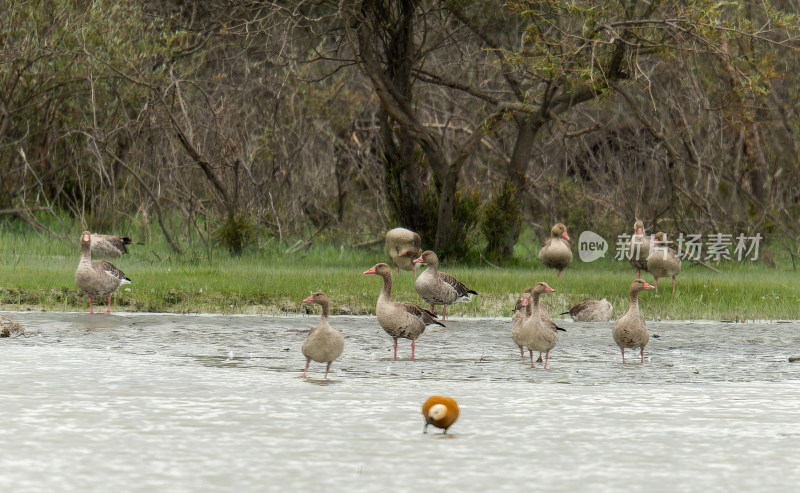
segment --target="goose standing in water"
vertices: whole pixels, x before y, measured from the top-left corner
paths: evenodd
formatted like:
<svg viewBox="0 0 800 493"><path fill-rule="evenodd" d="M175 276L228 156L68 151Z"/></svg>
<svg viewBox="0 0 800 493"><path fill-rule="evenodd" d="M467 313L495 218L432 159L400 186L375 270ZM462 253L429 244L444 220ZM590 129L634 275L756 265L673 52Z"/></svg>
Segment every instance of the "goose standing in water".
<svg viewBox="0 0 800 493"><path fill-rule="evenodd" d="M91 234L91 248L92 254L101 257L112 258L116 258L128 253L126 245L137 244L128 237L123 237L112 235Z"/></svg>
<svg viewBox="0 0 800 493"><path fill-rule="evenodd" d="M572 317L573 321L580 322L603 321L609 321L613 310L612 304L605 298L598 300L585 300L575 305L567 312L560 313L560 315L568 314Z"/></svg>
<svg viewBox="0 0 800 493"><path fill-rule="evenodd" d="M395 228L387 232L385 242L385 251L393 263L398 274L400 269L411 271L416 275L417 264L412 261L421 254L421 239L418 234L410 230L403 228Z"/></svg>
<svg viewBox="0 0 800 493"><path fill-rule="evenodd" d="M621 349L623 364L625 363L625 348L640 348L641 362L644 363L644 351L645 347L649 341L650 336L647 330L645 321L639 312L638 299L638 293L643 290L655 289L653 286L640 279L636 279L631 284L629 293L630 299L630 305L627 313L615 321L612 331L612 335L616 343Z"/></svg>
<svg viewBox="0 0 800 493"><path fill-rule="evenodd" d="M327 363L325 378L327 378L332 362L338 358L343 351L344 345L344 339L340 331L330 325L328 320L329 314L329 302L327 296L322 292L316 292L303 300L303 303L315 303L320 305L322 309L320 323L316 326L312 328L309 334L303 343L301 351L306 358L306 363L302 378L306 378L307 372L312 359L317 362L323 362Z"/></svg>
<svg viewBox="0 0 800 493"><path fill-rule="evenodd" d="M123 284L127 284L131 282L122 271L106 260L92 260L91 245L91 234L84 230L81 241L81 258L74 277L77 287L83 291L88 297L89 302L90 314L93 314L93 297L98 296L106 296L108 304L106 314L110 314L111 294Z"/></svg>
<svg viewBox="0 0 800 493"><path fill-rule="evenodd" d="M439 272L438 268L439 260L435 252L427 250L412 262L426 264L427 268L416 280L414 286L416 291L425 301L431 305L431 312L435 313L435 305L443 305L442 320L446 321L446 307L451 304L471 301L471 295L477 295L477 292L468 288L449 273Z"/></svg>
<svg viewBox="0 0 800 493"><path fill-rule="evenodd" d="M654 276L654 284L657 293L658 291L658 281L659 277L672 277L672 294L675 294L676 275L681 271L681 261L674 250L668 247L669 242L663 232L658 232L653 238L653 244L647 262L648 271Z"/></svg>
<svg viewBox="0 0 800 493"><path fill-rule="evenodd" d="M650 254L652 239L651 237L645 236L645 232L642 220L636 220L634 224L634 235L631 237L629 246L628 257L630 264L637 269L637 279L641 279L641 271L648 271L647 260Z"/></svg>
<svg viewBox="0 0 800 493"><path fill-rule="evenodd" d="M549 359L549 353L555 346L558 340L557 332L558 328L551 320L542 317L539 300L541 294L545 293L556 292L546 282L538 282L533 288L531 292L531 316L524 321L521 331L522 333L521 338L524 344L528 349L530 354L531 368L535 367L532 354L534 350L545 353L544 367L546 370Z"/></svg>
<svg viewBox="0 0 800 493"><path fill-rule="evenodd" d="M447 434L447 430L458 419L460 412L457 402L452 398L435 395L428 398L423 404L422 411L425 421L425 426L423 432L427 434L427 427L431 425L444 430L442 434Z"/></svg>
<svg viewBox="0 0 800 493"><path fill-rule="evenodd" d="M394 302L390 300L392 287L392 272L388 264L380 263L363 273L377 275L383 278L383 286L376 305L376 315L380 326L394 339L394 360L397 360L397 342L400 337L411 340L411 360L414 361L415 347L415 341L424 331L427 325L435 324L445 327L436 319L436 315L410 302Z"/></svg>
<svg viewBox="0 0 800 493"><path fill-rule="evenodd" d="M515 308L515 312L512 317L513 324L511 334L512 339L519 349L523 363L525 361L524 350L525 342L523 330L523 325L532 314L532 307L531 298L534 287L530 287L525 289Z"/></svg>
<svg viewBox="0 0 800 493"><path fill-rule="evenodd" d="M557 223L551 229L550 238L546 240L539 253L539 259L546 267L557 269L558 273L557 277L560 277L562 270L570 265L572 258L571 247L569 241L570 239L565 225L561 223Z"/></svg>

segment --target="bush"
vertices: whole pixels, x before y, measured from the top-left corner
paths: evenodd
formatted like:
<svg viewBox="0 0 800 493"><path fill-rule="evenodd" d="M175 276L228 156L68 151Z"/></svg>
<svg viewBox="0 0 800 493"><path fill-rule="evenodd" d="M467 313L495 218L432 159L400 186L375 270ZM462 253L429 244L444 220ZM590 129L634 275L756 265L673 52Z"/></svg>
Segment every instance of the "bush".
<svg viewBox="0 0 800 493"><path fill-rule="evenodd" d="M522 213L519 203L517 190L514 184L507 182L503 187L499 194L495 194L484 207L480 219L480 225L481 231L487 242L483 252L484 256L491 261L499 263L513 256L515 245L520 235L522 224Z"/></svg>
<svg viewBox="0 0 800 493"><path fill-rule="evenodd" d="M224 247L234 256L240 256L245 246L253 242L255 235L255 230L254 221L250 217L243 214L229 215L226 220L212 231L212 237L216 242Z"/></svg>

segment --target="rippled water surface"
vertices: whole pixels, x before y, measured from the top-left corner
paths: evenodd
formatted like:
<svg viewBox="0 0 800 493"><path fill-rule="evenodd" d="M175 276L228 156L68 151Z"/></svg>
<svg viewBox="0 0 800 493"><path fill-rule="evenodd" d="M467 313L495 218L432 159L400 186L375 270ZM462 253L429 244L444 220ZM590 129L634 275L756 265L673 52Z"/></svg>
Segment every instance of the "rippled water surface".
<svg viewBox="0 0 800 493"><path fill-rule="evenodd" d="M438 330L429 329L418 341L416 362L409 361L410 341L400 341L399 361L392 362L391 341L371 317L332 317L347 339L344 354L334 364L328 381L323 380L324 365L312 363L308 380L300 379L304 362L299 346L319 317L199 316L140 314L5 313L25 325L28 337L0 339L0 491L374 491L378 490L545 491L791 491L800 485L800 363L789 363L789 357L800 354L800 323L723 324L707 322L648 322L649 331L660 335L648 344L644 366L632 351L624 367L610 334L610 323L562 323L565 329L546 369L525 366L510 338L510 319L454 319ZM447 437L437 433L422 434L421 402L434 393L456 397L462 415Z"/></svg>

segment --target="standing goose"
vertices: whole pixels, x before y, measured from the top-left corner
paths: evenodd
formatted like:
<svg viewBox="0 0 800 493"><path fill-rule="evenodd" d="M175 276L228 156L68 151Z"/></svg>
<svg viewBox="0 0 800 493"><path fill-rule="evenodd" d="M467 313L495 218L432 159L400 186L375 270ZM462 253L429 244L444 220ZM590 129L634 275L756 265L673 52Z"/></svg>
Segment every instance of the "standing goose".
<svg viewBox="0 0 800 493"><path fill-rule="evenodd" d="M426 264L427 268L416 280L414 286L416 291L425 301L431 305L431 312L435 313L435 305L443 305L442 320L446 321L446 307L451 304L471 301L471 294L478 295L476 291L470 289L450 274L438 271L438 257L435 252L427 250L412 262Z"/></svg>
<svg viewBox="0 0 800 493"><path fill-rule="evenodd" d="M120 285L131 283L130 279L126 277L124 273L109 262L104 260L91 260L91 237L89 231L84 231L81 240L81 259L74 276L77 287L88 296L90 313L93 313L93 297L98 296L106 296L108 304L106 314L110 314L111 295Z"/></svg>
<svg viewBox="0 0 800 493"><path fill-rule="evenodd" d="M653 239L653 244L647 262L648 271L655 277L654 281L656 292L658 291L658 281L659 277L672 277L672 294L674 295L675 291L676 277L681 269L681 261L674 250L668 247L669 242L663 232L657 232Z"/></svg>
<svg viewBox="0 0 800 493"><path fill-rule="evenodd" d="M613 305L605 298L598 300L585 300L575 305L567 312L560 313L560 315L568 314L572 317L573 321L580 322L603 321L608 321L613 311Z"/></svg>
<svg viewBox="0 0 800 493"><path fill-rule="evenodd" d="M538 282L533 288L531 292L531 316L524 321L522 328L522 339L524 344L528 349L530 354L531 368L535 367L532 354L534 350L545 353L545 370L549 359L549 353L555 346L558 340L557 332L558 328L551 320L542 318L539 300L541 294L545 293L556 292L546 282Z"/></svg>
<svg viewBox="0 0 800 493"><path fill-rule="evenodd" d="M570 265L572 258L572 254L566 227L563 223L557 223L551 229L550 238L546 240L539 253L539 259L545 266L559 270L557 277L560 277L562 270Z"/></svg>
<svg viewBox="0 0 800 493"><path fill-rule="evenodd" d="M435 395L428 398L422 406L422 413L425 420L425 424L423 432L427 433L428 424L444 430L442 434L447 434L447 430L458 419L460 412L457 402L452 398Z"/></svg>
<svg viewBox="0 0 800 493"><path fill-rule="evenodd" d="M421 239L418 234L410 230L403 228L395 228L387 232L385 242L385 251L394 265L398 274L400 269L408 271L413 270L415 276L417 266L413 261L421 252Z"/></svg>
<svg viewBox="0 0 800 493"><path fill-rule="evenodd" d="M413 362L415 351L415 340L424 332L426 325L437 324L444 327L444 325L436 320L436 315L410 302L391 302L392 276L391 269L388 264L380 263L363 273L378 275L383 278L383 286L377 301L376 310L377 319L382 328L394 339L394 360L397 360L397 341L400 337L410 339L412 349L411 358Z"/></svg>
<svg viewBox="0 0 800 493"><path fill-rule="evenodd" d="M128 237L123 237L112 235L91 234L91 248L92 254L101 257L116 258L128 253L126 245L137 244Z"/></svg>
<svg viewBox="0 0 800 493"><path fill-rule="evenodd" d="M523 326L526 321L532 314L532 307L531 298L534 287L528 287L523 293L516 306L514 315L512 317L512 322L513 322L511 334L512 339L519 348L523 363L525 361L524 352L525 338L524 340Z"/></svg>
<svg viewBox="0 0 800 493"><path fill-rule="evenodd" d="M625 348L640 348L641 358L641 362L644 363L644 349L648 342L650 337L646 327L645 321L639 312L638 301L638 293L643 290L654 289L653 286L640 279L637 279L632 282L629 293L630 299L630 306L627 313L615 321L612 331L612 335L616 343L621 349L623 364L625 363Z"/></svg>
<svg viewBox="0 0 800 493"><path fill-rule="evenodd" d="M316 292L303 300L303 303L315 303L320 305L322 309L320 323L316 326L312 328L309 334L303 343L301 351L306 358L306 363L302 378L306 378L307 372L312 359L317 362L323 362L327 363L325 378L327 378L332 362L338 358L343 351L344 345L344 338L339 330L331 326L328 321L329 311L329 302L327 296L322 292Z"/></svg>
<svg viewBox="0 0 800 493"><path fill-rule="evenodd" d="M637 269L637 279L641 279L641 270L648 271L647 261L650 251L652 239L646 235L642 220L636 220L634 224L634 234L631 238L627 254L630 264Z"/></svg>

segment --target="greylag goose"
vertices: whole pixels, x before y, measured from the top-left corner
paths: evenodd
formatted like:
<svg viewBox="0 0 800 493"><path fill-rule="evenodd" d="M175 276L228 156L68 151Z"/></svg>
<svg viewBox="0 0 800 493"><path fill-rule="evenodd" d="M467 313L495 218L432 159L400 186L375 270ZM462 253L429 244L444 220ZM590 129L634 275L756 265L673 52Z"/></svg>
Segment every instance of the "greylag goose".
<svg viewBox="0 0 800 493"><path fill-rule="evenodd" d="M88 296L90 313L93 313L93 297L98 296L106 296L108 304L106 314L110 314L111 294L123 284L127 284L132 281L124 273L109 262L104 260L92 260L91 247L91 237L89 231L84 231L81 240L81 259L74 276L77 287Z"/></svg>
<svg viewBox="0 0 800 493"><path fill-rule="evenodd" d="M630 305L627 313L615 321L612 331L612 335L616 343L621 349L623 364L625 363L625 348L640 348L641 358L641 362L644 363L644 349L648 342L650 337L646 327L645 321L639 312L638 301L638 293L643 290L653 289L655 287L640 279L637 279L632 282L629 293L630 299Z"/></svg>
<svg viewBox="0 0 800 493"><path fill-rule="evenodd" d="M306 363L302 378L306 378L307 372L312 359L317 362L323 362L327 363L325 378L327 378L332 362L342 354L344 346L344 338L339 330L331 326L328 321L329 311L329 302L327 296L322 292L316 292L303 300L303 303L315 303L320 305L322 309L320 322L317 326L313 327L302 345L302 352L306 359Z"/></svg>
<svg viewBox="0 0 800 493"><path fill-rule="evenodd" d="M112 235L91 234L91 250L93 255L103 257L116 258L128 253L126 245L137 244L128 237L123 237Z"/></svg>
<svg viewBox="0 0 800 493"><path fill-rule="evenodd" d="M427 433L427 427L431 425L444 430L442 434L447 434L448 428L453 425L459 416L460 412L457 402L453 398L433 395L424 402L421 410L425 420L425 426L422 432Z"/></svg>
<svg viewBox="0 0 800 493"><path fill-rule="evenodd" d="M446 307L451 304L471 301L471 295L478 295L476 291L470 289L450 274L438 271L439 260L435 252L427 250L412 262L416 263L423 263L427 265L427 269L416 279L414 286L416 291L425 301L431 305L431 312L435 313L435 305L442 305L442 320L446 322Z"/></svg>
<svg viewBox="0 0 800 493"><path fill-rule="evenodd" d="M634 234L630 240L628 254L627 254L630 264L637 269L637 279L641 279L641 270L648 271L647 263L647 259L650 253L652 238L645 235L643 223L641 220L636 220L634 224Z"/></svg>
<svg viewBox="0 0 800 493"><path fill-rule="evenodd" d="M22 335L26 334L25 333L24 328L21 324L14 320L8 317L4 316L0 316L0 338Z"/></svg>
<svg viewBox="0 0 800 493"><path fill-rule="evenodd" d="M519 348L523 363L525 361L524 350L525 341L522 328L525 322L532 315L532 307L531 298L534 287L530 287L525 289L515 308L515 312L512 317L512 322L513 322L511 334L512 339Z"/></svg>
<svg viewBox="0 0 800 493"><path fill-rule="evenodd" d="M550 238L546 240L539 253L539 259L546 267L557 269L558 273L557 277L560 277L562 270L570 265L572 258L572 253L566 226L561 223L557 223L551 229Z"/></svg>
<svg viewBox="0 0 800 493"><path fill-rule="evenodd" d="M558 327L551 321L542 317L539 300L541 294L545 293L556 292L546 282L538 282L533 288L531 292L531 316L527 318L524 322L521 330L522 334L521 338L524 344L528 349L530 354L531 368L535 367L532 354L534 350L545 353L545 370L547 367L547 363L549 359L549 353L555 346L558 339L557 333Z"/></svg>
<svg viewBox="0 0 800 493"><path fill-rule="evenodd" d="M569 314L574 321L579 322L604 321L609 321L613 310L613 306L605 297L600 300L584 300L574 306L567 312L560 313L560 315Z"/></svg>
<svg viewBox="0 0 800 493"><path fill-rule="evenodd" d="M387 232L385 243L385 251L394 265L398 274L400 269L408 271L412 270L416 276L417 264L413 263L413 259L417 258L421 252L421 239L418 234L410 230L403 228L395 228Z"/></svg>
<svg viewBox="0 0 800 493"><path fill-rule="evenodd" d="M657 293L658 290L658 281L659 277L672 277L672 294L674 295L675 291L676 277L681 269L681 261L674 250L668 247L669 242L663 232L657 232L653 239L653 244L647 262L648 271L653 275L655 279L654 284Z"/></svg>
<svg viewBox="0 0 800 493"><path fill-rule="evenodd" d="M411 340L411 360L414 361L415 347L415 341L424 331L427 325L435 324L445 327L436 319L436 315L410 302L394 302L390 300L392 285L392 272L388 264L380 263L363 273L377 275L383 278L383 286L377 301L376 310L377 319L382 328L394 339L394 360L397 360L397 342L400 337Z"/></svg>

